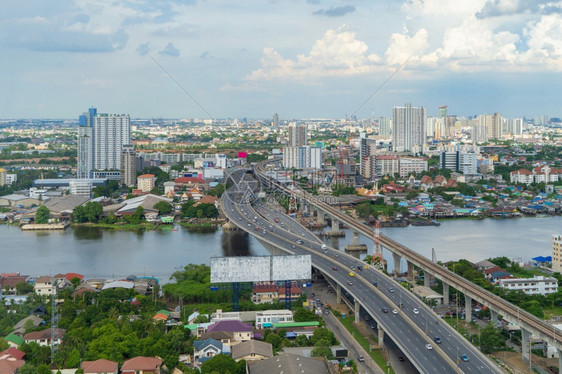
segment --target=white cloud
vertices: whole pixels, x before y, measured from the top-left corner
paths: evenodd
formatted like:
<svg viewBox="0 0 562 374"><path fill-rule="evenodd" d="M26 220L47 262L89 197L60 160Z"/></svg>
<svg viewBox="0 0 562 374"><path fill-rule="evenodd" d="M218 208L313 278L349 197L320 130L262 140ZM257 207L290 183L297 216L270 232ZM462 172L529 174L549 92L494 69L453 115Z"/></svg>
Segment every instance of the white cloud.
<svg viewBox="0 0 562 374"><path fill-rule="evenodd" d="M559 71L562 70L562 17L558 14L542 16L540 20L535 23L529 23L525 29L524 34L527 38L527 44L529 48L524 55L525 62L532 64L542 63L547 65L551 69Z"/></svg>
<svg viewBox="0 0 562 374"><path fill-rule="evenodd" d="M346 31L342 28L335 30L327 30L323 38L316 41L307 55L298 55L294 60L283 58L274 48L264 48L262 57L260 61L261 67L248 75L248 80L293 79L303 79L334 76L341 76L354 75L368 72L378 68L381 61L380 57L374 54L367 54L368 47L366 43L356 39L356 34L350 31Z"/></svg>
<svg viewBox="0 0 562 374"><path fill-rule="evenodd" d="M421 29L413 36L409 36L407 30L401 34L395 33L391 35L389 45L385 55L387 63L392 65L404 63L410 56L413 56L411 60L413 62L420 57L415 56L418 55L425 51L429 47L428 38L428 33L426 29Z"/></svg>

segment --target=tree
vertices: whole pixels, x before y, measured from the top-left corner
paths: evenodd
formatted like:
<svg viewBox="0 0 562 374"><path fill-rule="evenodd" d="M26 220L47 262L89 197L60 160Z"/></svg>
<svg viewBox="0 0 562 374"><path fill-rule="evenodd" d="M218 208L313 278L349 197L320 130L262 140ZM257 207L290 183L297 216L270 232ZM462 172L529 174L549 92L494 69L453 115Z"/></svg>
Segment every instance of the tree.
<svg viewBox="0 0 562 374"><path fill-rule="evenodd" d="M49 218L50 214L50 210L44 205L41 205L37 210L35 216L35 223L40 224L44 224L48 223Z"/></svg>
<svg viewBox="0 0 562 374"><path fill-rule="evenodd" d="M276 351L280 348L281 348L281 346L283 338L275 333L270 333L265 340L265 342L272 344L273 350Z"/></svg>
<svg viewBox="0 0 562 374"><path fill-rule="evenodd" d="M318 317L315 313L304 308L297 308L294 313L293 320L296 322L304 322L317 321Z"/></svg>
<svg viewBox="0 0 562 374"><path fill-rule="evenodd" d="M500 330L494 323L490 322L481 330L480 337L481 348L484 353L490 353L494 351L500 350L506 346L505 342L505 338L502 334Z"/></svg>
<svg viewBox="0 0 562 374"><path fill-rule="evenodd" d="M157 209L160 215L170 214L173 210L173 205L166 201L160 201L154 205L154 209Z"/></svg>
<svg viewBox="0 0 562 374"><path fill-rule="evenodd" d="M30 284L26 282L20 282L15 285L16 291L16 292L18 295L22 295L27 294L33 292L33 285Z"/></svg>
<svg viewBox="0 0 562 374"><path fill-rule="evenodd" d="M140 224L144 217L144 209L143 207L139 205L133 214L128 216L125 216L125 218L129 223L137 225Z"/></svg>
<svg viewBox="0 0 562 374"><path fill-rule="evenodd" d="M295 345L298 347L305 347L309 345L310 344L309 340L306 335L298 335L295 340Z"/></svg>
<svg viewBox="0 0 562 374"><path fill-rule="evenodd" d="M220 354L215 356L209 360L204 362L201 367L201 374L212 374L216 373L225 374L246 374L246 364L244 360L237 362L230 356L224 354Z"/></svg>
<svg viewBox="0 0 562 374"><path fill-rule="evenodd" d="M86 220L93 223L98 222L99 218L103 212L103 208L101 204L97 202L89 202L85 204L84 208L84 212Z"/></svg>
<svg viewBox="0 0 562 374"><path fill-rule="evenodd" d="M315 347L319 341L323 341L326 342L326 345L330 346L338 343L335 337L333 332L325 328L320 327L320 328L315 329L312 336L310 339L311 342Z"/></svg>
<svg viewBox="0 0 562 374"><path fill-rule="evenodd" d="M78 349L74 348L70 353L67 359L66 360L65 367L70 368L76 368L80 366L81 358L80 352Z"/></svg>
<svg viewBox="0 0 562 374"><path fill-rule="evenodd" d="M361 203L363 204L359 204L356 208L356 212L357 216L363 219L368 219L372 212L371 207L369 203Z"/></svg>

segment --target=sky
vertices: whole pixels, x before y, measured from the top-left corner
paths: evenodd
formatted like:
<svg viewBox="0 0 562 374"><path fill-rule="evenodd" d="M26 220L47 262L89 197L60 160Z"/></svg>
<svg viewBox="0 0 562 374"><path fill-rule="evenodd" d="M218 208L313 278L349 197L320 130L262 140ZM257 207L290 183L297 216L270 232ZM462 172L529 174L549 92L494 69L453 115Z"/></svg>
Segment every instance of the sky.
<svg viewBox="0 0 562 374"><path fill-rule="evenodd" d="M497 112L507 117L546 115L560 117L562 78L562 1L530 0L142 0L0 0L0 118L75 118L92 106L105 113L127 113L136 118L270 118L277 112L281 120L300 118L342 118L354 114L361 118L391 116L392 107L408 104L427 107L428 115L437 115L439 105L449 105L449 113L465 116Z"/></svg>

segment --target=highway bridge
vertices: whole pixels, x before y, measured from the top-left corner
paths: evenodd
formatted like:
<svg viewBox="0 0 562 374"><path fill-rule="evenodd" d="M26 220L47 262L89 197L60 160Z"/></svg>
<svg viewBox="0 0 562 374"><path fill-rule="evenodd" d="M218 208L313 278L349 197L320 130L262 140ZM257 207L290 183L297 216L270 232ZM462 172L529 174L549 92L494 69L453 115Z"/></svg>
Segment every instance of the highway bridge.
<svg viewBox="0 0 562 374"><path fill-rule="evenodd" d="M409 275L413 274L413 267L416 266L423 270L425 274L430 274L434 277L441 280L443 284L443 295L445 300L449 300L449 286L465 294L465 315L467 320L471 320L471 307L473 300L490 309L493 321L498 321L498 314L507 320L520 326L522 334L522 353L524 361L529 362L530 346L531 335L539 338L556 347L559 353L559 367L562 367L562 346L560 332L557 333L556 328L515 305L492 293L476 285L464 278L433 262L424 256L381 234L380 239L381 244L393 254L395 271L399 272L400 261L403 257L407 262ZM372 240L374 236L373 229L304 191L293 190L293 194L304 205L308 204L316 209L321 221L323 221L325 213L332 218L333 227L338 226L340 222L347 226L354 234L354 239L363 234ZM281 160L278 158L265 161L255 166L255 172L262 182L269 187L286 194L291 194L291 188L280 183L271 177L271 170L275 169ZM428 286L429 277L424 276L424 280Z"/></svg>
<svg viewBox="0 0 562 374"><path fill-rule="evenodd" d="M379 341L381 345L385 333L392 339L418 370L422 373L497 373L501 372L490 360L440 318L428 307L416 297L385 274L373 268L366 268L360 260L335 249L326 247L314 234L286 215L274 209L260 199L255 184L254 175L243 170L235 170L230 176L235 185L224 193L221 200L223 210L228 219L241 229L255 236L266 248L276 251L281 250L290 254L310 254L314 268L336 283L337 299L341 300L342 289L350 294L354 303L354 315L358 323L361 309L367 312L377 324ZM466 355L469 361L462 361L462 355ZM439 345L435 341L436 336L442 341ZM359 265L363 265L363 270L358 270Z"/></svg>

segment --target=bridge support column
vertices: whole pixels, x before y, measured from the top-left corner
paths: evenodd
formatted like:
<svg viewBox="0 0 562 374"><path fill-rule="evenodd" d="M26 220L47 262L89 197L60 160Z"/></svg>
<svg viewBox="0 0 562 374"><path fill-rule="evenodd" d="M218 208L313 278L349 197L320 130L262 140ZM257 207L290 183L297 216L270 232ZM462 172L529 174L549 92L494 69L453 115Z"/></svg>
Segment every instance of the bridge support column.
<svg viewBox="0 0 562 374"><path fill-rule="evenodd" d="M495 326L497 325L498 317L498 312L494 311L495 310L490 309L491 316L491 320L494 324Z"/></svg>
<svg viewBox="0 0 562 374"><path fill-rule="evenodd" d="M521 338L522 348L522 355L524 362L528 363L530 358L530 343L531 333L523 328L521 326L522 340Z"/></svg>
<svg viewBox="0 0 562 374"><path fill-rule="evenodd" d="M347 253L351 253L353 256L359 259L360 257L360 253L363 253L367 252L367 246L364 244L360 244L360 233L353 230L352 235L352 243L349 245L345 246L345 250Z"/></svg>
<svg viewBox="0 0 562 374"><path fill-rule="evenodd" d="M378 325L377 323L378 337L378 345L381 346L384 344L384 331L379 323Z"/></svg>
<svg viewBox="0 0 562 374"><path fill-rule="evenodd" d="M395 276L398 276L400 273L400 268L401 256L395 253L393 253L392 256L393 256L394 268L394 272Z"/></svg>
<svg viewBox="0 0 562 374"><path fill-rule="evenodd" d="M337 219L333 218L332 217L331 224L331 230L326 232L326 235L334 237L340 237L345 236L345 232L344 231L340 231L339 224L340 223Z"/></svg>
<svg viewBox="0 0 562 374"><path fill-rule="evenodd" d="M339 283L337 283L336 286L336 302L337 304L341 304L342 300L341 293L341 287Z"/></svg>
<svg viewBox="0 0 562 374"><path fill-rule="evenodd" d="M415 276L414 267L413 263L409 262L407 262L407 277L408 281L412 282L412 284L415 280Z"/></svg>
<svg viewBox="0 0 562 374"><path fill-rule="evenodd" d="M428 271L424 270L424 286L426 287L430 287L431 283L431 276Z"/></svg>
<svg viewBox="0 0 562 374"><path fill-rule="evenodd" d="M355 322L356 324L360 322L360 305L358 301L356 300L355 299L354 310Z"/></svg>
<svg viewBox="0 0 562 374"><path fill-rule="evenodd" d="M465 320L469 322L473 321L472 320L472 298L465 294L464 296L465 298Z"/></svg>
<svg viewBox="0 0 562 374"><path fill-rule="evenodd" d="M443 304L445 305L449 305L449 285L444 282L442 283L443 287Z"/></svg>
<svg viewBox="0 0 562 374"><path fill-rule="evenodd" d="M325 226L326 224L325 216L324 212L319 209L316 210L317 214L317 220L320 225Z"/></svg>
<svg viewBox="0 0 562 374"><path fill-rule="evenodd" d="M360 245L360 233L355 231L353 231L352 234L352 244L353 246L357 246Z"/></svg>
<svg viewBox="0 0 562 374"><path fill-rule="evenodd" d="M560 349L556 349L558 350L559 358L559 368L562 368L562 350Z"/></svg>

